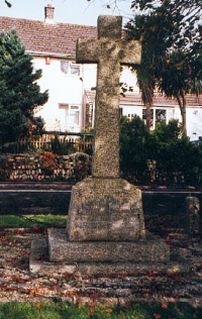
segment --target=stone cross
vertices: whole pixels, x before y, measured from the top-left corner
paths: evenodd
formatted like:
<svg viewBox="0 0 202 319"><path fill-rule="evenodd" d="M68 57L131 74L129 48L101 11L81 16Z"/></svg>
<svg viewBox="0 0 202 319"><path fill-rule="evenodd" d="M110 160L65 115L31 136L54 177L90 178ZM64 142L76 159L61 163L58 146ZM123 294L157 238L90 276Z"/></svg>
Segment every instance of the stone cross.
<svg viewBox="0 0 202 319"><path fill-rule="evenodd" d="M77 50L76 59L77 63L98 63L97 78L97 86L95 112L95 128L94 151L92 169L92 173L93 177L99 177L118 178L120 174L119 167L119 111L120 93L119 78L120 80L121 65L139 64L141 57L141 46L140 42L133 40L128 40L122 36L122 17L106 16L99 16L98 21L98 39L79 39L77 45Z"/></svg>

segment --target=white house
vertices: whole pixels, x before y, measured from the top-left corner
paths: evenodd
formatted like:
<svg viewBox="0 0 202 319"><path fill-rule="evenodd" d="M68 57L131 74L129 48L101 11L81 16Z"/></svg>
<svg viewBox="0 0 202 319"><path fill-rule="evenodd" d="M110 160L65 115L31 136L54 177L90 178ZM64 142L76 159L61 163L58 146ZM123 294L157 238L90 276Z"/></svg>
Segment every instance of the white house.
<svg viewBox="0 0 202 319"><path fill-rule="evenodd" d="M39 82L42 91L48 89L49 93L49 98L47 103L38 111L36 115L41 115L45 121L45 127L47 131L55 131L80 132L82 129L92 127L94 119L95 90L91 90L96 86L96 64L88 64L80 65L75 63L75 59L76 43L78 38L98 37L96 27L63 23L56 23L54 19L54 7L50 5L45 6L44 21L33 20L4 17L0 17L0 31L7 31L11 29L15 29L26 49L26 52L32 55L35 69L42 69L42 77ZM145 108L142 102L139 90L136 84L136 76L129 69L124 68L122 73L121 82L126 82L128 85L133 87L133 92L121 97L120 106L120 113L131 118L136 114L144 119ZM197 139L202 135L202 97L187 96L187 126L188 134L192 140ZM173 118L181 120L179 108L176 100L172 99L168 99L157 93L154 98L153 111L153 129L157 122L163 120L167 122Z"/></svg>

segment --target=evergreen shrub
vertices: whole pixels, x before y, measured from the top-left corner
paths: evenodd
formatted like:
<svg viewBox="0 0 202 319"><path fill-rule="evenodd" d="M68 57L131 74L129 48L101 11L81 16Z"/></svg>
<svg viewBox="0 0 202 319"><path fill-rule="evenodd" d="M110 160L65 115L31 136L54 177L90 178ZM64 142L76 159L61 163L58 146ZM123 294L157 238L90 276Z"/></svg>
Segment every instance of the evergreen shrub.
<svg viewBox="0 0 202 319"><path fill-rule="evenodd" d="M182 184L202 185L202 149L201 145L194 145L189 139L182 134L181 129L176 120L172 120L167 124L164 122L159 123L154 131L149 131L143 121L138 117L134 117L131 121L126 118L121 119L120 149L121 169L123 176L135 182L141 183L176 184Z"/></svg>

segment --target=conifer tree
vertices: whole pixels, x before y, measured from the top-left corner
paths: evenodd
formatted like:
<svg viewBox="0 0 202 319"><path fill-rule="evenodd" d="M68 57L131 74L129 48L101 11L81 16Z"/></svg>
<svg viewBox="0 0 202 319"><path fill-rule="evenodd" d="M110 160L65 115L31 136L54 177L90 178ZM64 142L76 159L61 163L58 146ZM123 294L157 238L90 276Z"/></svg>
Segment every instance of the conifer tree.
<svg viewBox="0 0 202 319"><path fill-rule="evenodd" d="M32 61L32 57L25 53L25 49L15 31L12 30L6 33L0 33L0 148L6 143L15 142L21 137L30 137L34 131L40 130L43 126L42 118L34 118L34 112L38 107L43 105L47 101L48 97L47 90L43 93L40 92L40 88L36 81L41 78L41 70L34 71Z"/></svg>

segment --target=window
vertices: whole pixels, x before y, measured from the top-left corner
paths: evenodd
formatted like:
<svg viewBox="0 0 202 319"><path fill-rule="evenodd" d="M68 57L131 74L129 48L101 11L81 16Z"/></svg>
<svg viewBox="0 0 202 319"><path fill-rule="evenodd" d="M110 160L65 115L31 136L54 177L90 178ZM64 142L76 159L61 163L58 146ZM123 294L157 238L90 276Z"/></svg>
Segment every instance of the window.
<svg viewBox="0 0 202 319"><path fill-rule="evenodd" d="M162 108L157 107L153 107L151 110L151 116L152 124L152 128L155 129L156 125L161 122L164 121L166 123L167 123L167 119L168 113L167 115L167 110ZM146 124L147 110L145 109L143 109L142 114L142 118Z"/></svg>
<svg viewBox="0 0 202 319"><path fill-rule="evenodd" d="M61 61L60 62L60 67L62 72L66 74L68 73L69 67L69 62L64 60L63 60Z"/></svg>
<svg viewBox="0 0 202 319"><path fill-rule="evenodd" d="M65 60L61 60L60 63L60 67L61 71L65 74L80 76L81 72L81 67L80 65L75 63L71 63L70 61Z"/></svg>
<svg viewBox="0 0 202 319"><path fill-rule="evenodd" d="M72 75L75 75L80 76L80 65L78 64L72 64L74 63L70 64L70 71Z"/></svg>
<svg viewBox="0 0 202 319"><path fill-rule="evenodd" d="M158 124L158 123L163 121L166 122L166 110L164 109L156 109L155 112L155 119L156 117L155 123Z"/></svg>
<svg viewBox="0 0 202 319"><path fill-rule="evenodd" d="M78 110L79 108L79 106L77 105L72 105L70 106L71 110Z"/></svg>
<svg viewBox="0 0 202 319"><path fill-rule="evenodd" d="M61 128L62 131L78 132L80 128L79 129L80 120L80 116L79 105L72 105L61 103L59 105L59 113Z"/></svg>
<svg viewBox="0 0 202 319"><path fill-rule="evenodd" d="M69 116L70 124L72 127L73 130L74 128L79 126L79 106L77 105L71 105L70 107Z"/></svg>

